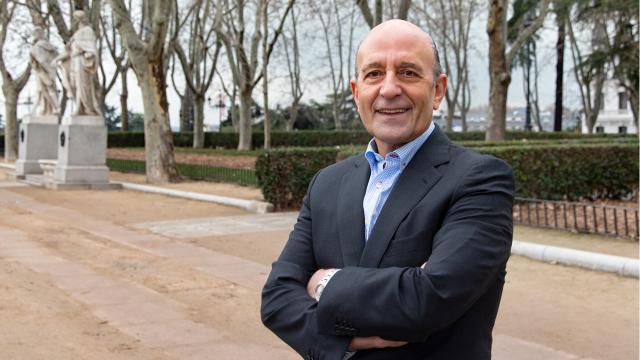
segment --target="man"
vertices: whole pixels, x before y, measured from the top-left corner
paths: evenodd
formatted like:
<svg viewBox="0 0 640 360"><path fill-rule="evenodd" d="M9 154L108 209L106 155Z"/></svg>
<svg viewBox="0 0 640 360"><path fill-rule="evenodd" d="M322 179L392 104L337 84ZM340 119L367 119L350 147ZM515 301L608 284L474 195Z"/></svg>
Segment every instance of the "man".
<svg viewBox="0 0 640 360"><path fill-rule="evenodd" d="M71 38L65 49L65 52L56 59L60 64L62 71L62 81L65 88L69 94L75 101L75 109L72 115L100 115L100 106L95 94L94 85L94 77L96 73L98 65L98 54L96 46L96 37L94 32L90 26L89 21L84 12L80 10L75 10L73 16L78 24L78 28Z"/></svg>
<svg viewBox="0 0 640 360"><path fill-rule="evenodd" d="M37 92L36 102L33 111L33 115L57 115L59 111L56 87L56 75L54 61L58 54L56 48L47 40L44 32L41 27L36 27L34 31L34 37L35 43L31 48L29 54L29 61L36 77L36 94Z"/></svg>
<svg viewBox="0 0 640 360"><path fill-rule="evenodd" d="M398 19L383 23L370 31L357 52L357 75L351 83L354 99L365 127L373 138L365 155L352 158L321 170L312 180L297 221L282 254L274 264L263 291L262 316L263 323L306 359L491 359L491 333L498 309L512 237L512 206L514 183L511 168L502 161L452 144L432 122L432 112L439 107L445 93L447 78L440 70L435 46L429 36L413 24Z"/></svg>

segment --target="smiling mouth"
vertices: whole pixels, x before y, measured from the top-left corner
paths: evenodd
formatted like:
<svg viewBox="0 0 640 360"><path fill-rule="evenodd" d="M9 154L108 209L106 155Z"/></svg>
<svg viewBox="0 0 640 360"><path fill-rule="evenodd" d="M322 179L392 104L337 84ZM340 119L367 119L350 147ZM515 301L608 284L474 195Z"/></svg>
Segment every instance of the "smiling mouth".
<svg viewBox="0 0 640 360"><path fill-rule="evenodd" d="M397 114L404 113L410 110L409 108L382 108L384 109L379 109L375 110L376 113L387 114Z"/></svg>

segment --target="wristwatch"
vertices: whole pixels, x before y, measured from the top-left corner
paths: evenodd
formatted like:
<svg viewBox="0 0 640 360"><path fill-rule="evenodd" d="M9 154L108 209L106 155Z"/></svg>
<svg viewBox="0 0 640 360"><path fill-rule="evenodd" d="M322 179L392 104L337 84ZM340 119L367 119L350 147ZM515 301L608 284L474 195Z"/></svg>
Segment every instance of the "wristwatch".
<svg viewBox="0 0 640 360"><path fill-rule="evenodd" d="M318 302L326 286L330 280L339 270L340 269L332 269L319 281L315 288L314 295L315 300Z"/></svg>

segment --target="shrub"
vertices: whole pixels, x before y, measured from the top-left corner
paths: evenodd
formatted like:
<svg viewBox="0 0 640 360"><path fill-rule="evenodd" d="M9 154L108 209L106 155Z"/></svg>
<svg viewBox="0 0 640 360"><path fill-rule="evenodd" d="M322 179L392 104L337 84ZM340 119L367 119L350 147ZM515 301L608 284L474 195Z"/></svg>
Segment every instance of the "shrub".
<svg viewBox="0 0 640 360"><path fill-rule="evenodd" d="M260 154L256 163L256 174L265 200L273 204L276 209L298 209L301 205L309 183L317 171L336 162L337 149L325 148L323 149L280 149L267 151Z"/></svg>
<svg viewBox="0 0 640 360"><path fill-rule="evenodd" d="M599 198L624 198L638 189L638 144L630 144L595 144L527 146L493 147L475 149L481 152L491 154L508 162L513 168L516 181L516 194L520 197L524 197L556 200L560 199L577 200L584 198L594 199Z"/></svg>

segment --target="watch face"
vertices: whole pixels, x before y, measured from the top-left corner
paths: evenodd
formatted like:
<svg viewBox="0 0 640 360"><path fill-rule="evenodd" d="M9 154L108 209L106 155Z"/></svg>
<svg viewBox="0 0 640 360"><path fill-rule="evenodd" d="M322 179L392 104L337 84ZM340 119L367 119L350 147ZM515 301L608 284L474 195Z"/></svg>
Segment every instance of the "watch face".
<svg viewBox="0 0 640 360"><path fill-rule="evenodd" d="M325 284L321 282L317 284L315 290L315 299L318 301L325 287Z"/></svg>

